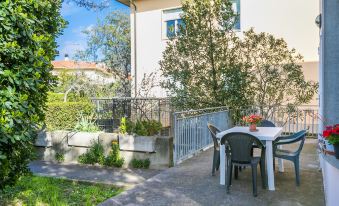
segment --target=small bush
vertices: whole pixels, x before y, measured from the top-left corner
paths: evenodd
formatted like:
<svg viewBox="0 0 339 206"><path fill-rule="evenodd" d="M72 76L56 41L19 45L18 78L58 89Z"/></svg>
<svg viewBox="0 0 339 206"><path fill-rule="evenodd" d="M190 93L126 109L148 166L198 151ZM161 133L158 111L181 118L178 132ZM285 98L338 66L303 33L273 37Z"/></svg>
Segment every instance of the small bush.
<svg viewBox="0 0 339 206"><path fill-rule="evenodd" d="M129 120L124 117L124 118L121 119L121 123L119 128L121 133L125 134L126 133L132 134L133 133L137 135L144 136L151 136L155 135L160 132L162 128L162 124L159 122L155 120L137 120L135 123Z"/></svg>
<svg viewBox="0 0 339 206"><path fill-rule="evenodd" d="M59 162L64 162L65 158L63 153L61 153L57 152L55 155L55 159Z"/></svg>
<svg viewBox="0 0 339 206"><path fill-rule="evenodd" d="M84 164L92 164L92 165L97 163L101 165L105 164L104 149L101 143L99 142L93 142L91 146L87 152L79 156L78 161L79 163Z"/></svg>
<svg viewBox="0 0 339 206"><path fill-rule="evenodd" d="M84 132L95 132L100 131L100 129L95 122L93 115L87 116L80 114L80 116L81 116L79 120L75 126L75 131Z"/></svg>
<svg viewBox="0 0 339 206"><path fill-rule="evenodd" d="M112 142L112 149L109 154L105 159L104 165L107 166L123 167L122 166L124 162L124 159L120 157L120 154L119 145L116 141Z"/></svg>
<svg viewBox="0 0 339 206"><path fill-rule="evenodd" d="M93 111L93 106L94 105L89 102L56 102L52 103L47 103L47 110L45 111L46 119L45 117L45 122L49 131L60 130L73 130L81 116L81 114L86 115L90 115Z"/></svg>
<svg viewBox="0 0 339 206"><path fill-rule="evenodd" d="M134 159L133 159L131 163L133 168L139 168L148 169L150 165L150 163L151 163L149 159L142 160Z"/></svg>

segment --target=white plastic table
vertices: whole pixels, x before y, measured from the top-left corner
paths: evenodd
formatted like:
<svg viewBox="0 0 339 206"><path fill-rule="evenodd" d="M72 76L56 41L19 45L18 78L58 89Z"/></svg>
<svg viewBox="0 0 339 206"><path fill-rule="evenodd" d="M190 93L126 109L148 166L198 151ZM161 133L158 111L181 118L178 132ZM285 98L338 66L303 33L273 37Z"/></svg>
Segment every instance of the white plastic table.
<svg viewBox="0 0 339 206"><path fill-rule="evenodd" d="M274 177L273 162L273 154L272 143L277 137L281 135L283 128L281 127L257 127L258 131L254 132L250 132L248 127L234 127L232 128L221 132L216 135L217 138L220 139L226 134L234 132L241 132L250 134L256 137L260 140L266 142L266 163L268 179L268 189L274 191L275 189ZM221 185L225 185L225 178L226 168L225 164L226 160L225 153L225 145L220 145L220 183ZM279 171L283 172L284 168L283 167L283 160L279 159Z"/></svg>

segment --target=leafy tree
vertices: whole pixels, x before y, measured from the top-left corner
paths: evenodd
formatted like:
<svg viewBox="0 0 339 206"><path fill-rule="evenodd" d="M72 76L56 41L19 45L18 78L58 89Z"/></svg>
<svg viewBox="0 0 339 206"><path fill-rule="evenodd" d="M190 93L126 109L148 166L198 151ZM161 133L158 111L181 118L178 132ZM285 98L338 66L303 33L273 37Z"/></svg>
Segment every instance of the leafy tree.
<svg viewBox="0 0 339 206"><path fill-rule="evenodd" d="M237 15L233 12L231 2L222 0L202 0L198 1L190 0L185 0L182 7L183 13L181 16L185 26L181 26L181 35L171 39L168 43L167 47L163 54L163 60L160 61L161 70L166 80L162 82L162 86L168 90L172 98L174 106L183 109L202 108L218 106L224 106L237 107L249 105L251 102L251 95L247 65L243 63L241 52L241 41L233 31L233 29Z"/></svg>
<svg viewBox="0 0 339 206"><path fill-rule="evenodd" d="M256 34L253 29L250 30L244 33L244 39L242 43L242 52L245 56L245 60L250 67L251 81L251 85L253 88L255 104L259 106L263 114L269 114L275 107L283 105L296 106L308 103L314 96L317 91L318 84L312 81L306 81L301 68L302 56L295 51L295 49L289 49L287 43L282 39L278 39L267 33L262 33Z"/></svg>
<svg viewBox="0 0 339 206"><path fill-rule="evenodd" d="M60 15L61 0L8 0L0 2L0 126L0 189L8 184L12 184L23 174L28 171L27 165L33 154L32 148L33 142L36 136L37 127L44 119L44 110L48 92L54 79L50 72L52 68L51 62L57 53L56 49L57 45L55 39L61 32L66 23Z"/></svg>
<svg viewBox="0 0 339 206"><path fill-rule="evenodd" d="M64 93L63 101L67 102L69 98L68 98L71 93L75 99L79 100L84 99L89 99L92 97L112 97L116 95L118 90L120 86L120 82L118 82L107 84L100 84L90 79L84 74L77 74L73 75L68 73L64 71L58 75L58 82L57 86L53 88L54 92L60 93Z"/></svg>
<svg viewBox="0 0 339 206"><path fill-rule="evenodd" d="M122 87L121 89L124 96L130 96L130 84L129 80L131 64L130 66L131 59L130 44L130 31L129 16L127 13L119 11L114 11L106 16L104 20L97 23L92 29L83 31L88 37L87 45L87 49L83 51L79 51L76 55L76 59L83 60L101 62L105 64L110 70L118 78L121 83Z"/></svg>

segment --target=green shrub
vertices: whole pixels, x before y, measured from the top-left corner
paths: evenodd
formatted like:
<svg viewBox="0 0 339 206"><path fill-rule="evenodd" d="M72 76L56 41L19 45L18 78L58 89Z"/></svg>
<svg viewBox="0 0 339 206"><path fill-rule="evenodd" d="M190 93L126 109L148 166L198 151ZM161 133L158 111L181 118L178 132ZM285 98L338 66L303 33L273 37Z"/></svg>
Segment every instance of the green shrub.
<svg viewBox="0 0 339 206"><path fill-rule="evenodd" d="M65 94L61 93L48 92L48 102L63 102L64 95Z"/></svg>
<svg viewBox="0 0 339 206"><path fill-rule="evenodd" d="M97 163L101 165L103 165L105 161L104 153L104 149L101 143L99 142L93 142L91 146L87 151L87 152L79 156L78 161L79 163L84 164L92 164L92 165Z"/></svg>
<svg viewBox="0 0 339 206"><path fill-rule="evenodd" d="M140 160L136 159L133 159L131 162L133 168L139 168L148 169L150 165L150 163L151 163L149 159Z"/></svg>
<svg viewBox="0 0 339 206"><path fill-rule="evenodd" d="M157 134L161 131L162 127L162 124L159 122L155 120L137 120L135 123L131 121L124 117L124 118L121 119L121 123L119 128L121 133L123 134L127 133L131 134L133 133L137 135L144 136L152 136Z"/></svg>
<svg viewBox="0 0 339 206"><path fill-rule="evenodd" d="M55 155L55 159L59 162L64 162L65 158L63 153L61 153L57 152Z"/></svg>
<svg viewBox="0 0 339 206"><path fill-rule="evenodd" d="M47 109L45 112L46 117L45 122L49 131L60 130L70 130L74 129L78 121L81 117L81 113L83 115L88 115L92 114L94 106L89 102L55 102L53 103L48 103L47 105Z"/></svg>
<svg viewBox="0 0 339 206"><path fill-rule="evenodd" d="M37 135L36 128L44 121L44 109L46 105L47 98L47 94L55 80L51 73L52 67L51 62L57 53L57 45L55 40L61 33L65 23L60 14L62 0L56 0L52 1L48 0L22 0L18 1L12 0L0 1L0 190L7 185L15 183L18 178L28 171L27 165L31 159L33 153L33 143Z"/></svg>
<svg viewBox="0 0 339 206"><path fill-rule="evenodd" d="M93 115L87 116L86 116L81 113L80 115L80 119L79 120L75 126L75 131L84 132L95 132L100 131L100 129L95 122Z"/></svg>
<svg viewBox="0 0 339 206"><path fill-rule="evenodd" d="M109 154L105 159L105 163L104 164L105 166L109 166L122 167L123 163L124 163L124 159L120 157L120 155L119 144L117 142L113 142L112 145L112 149Z"/></svg>

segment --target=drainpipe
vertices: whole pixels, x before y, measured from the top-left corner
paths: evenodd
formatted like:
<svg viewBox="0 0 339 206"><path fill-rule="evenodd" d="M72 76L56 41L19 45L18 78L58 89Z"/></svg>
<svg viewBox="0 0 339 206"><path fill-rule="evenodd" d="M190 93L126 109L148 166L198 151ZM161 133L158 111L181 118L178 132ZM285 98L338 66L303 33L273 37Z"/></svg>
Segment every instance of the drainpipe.
<svg viewBox="0 0 339 206"><path fill-rule="evenodd" d="M137 41L136 35L137 37L136 23L137 17L136 19L137 12L137 8L134 2L134 0L132 0L129 2L133 5L134 9L134 26L133 24L134 30L134 35L133 33L134 37L134 93L135 91L134 95L136 98L137 92L137 45L136 41Z"/></svg>

